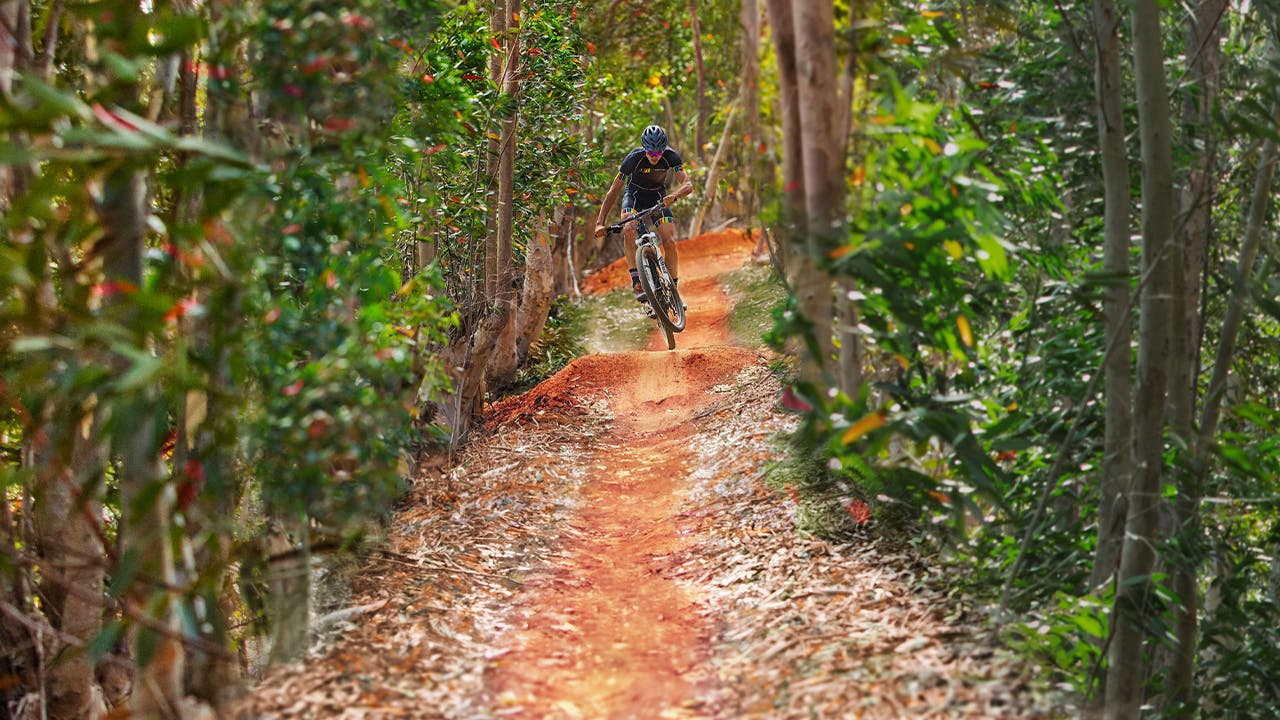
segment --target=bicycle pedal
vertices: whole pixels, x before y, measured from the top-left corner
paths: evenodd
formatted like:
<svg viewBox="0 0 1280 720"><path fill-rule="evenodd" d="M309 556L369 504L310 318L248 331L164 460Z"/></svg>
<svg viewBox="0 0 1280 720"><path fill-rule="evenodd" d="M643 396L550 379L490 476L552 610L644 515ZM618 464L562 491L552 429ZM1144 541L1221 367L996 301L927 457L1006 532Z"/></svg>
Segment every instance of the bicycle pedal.
<svg viewBox="0 0 1280 720"><path fill-rule="evenodd" d="M656 319L657 315L653 308L646 304L644 308L646 315L651 319Z"/></svg>

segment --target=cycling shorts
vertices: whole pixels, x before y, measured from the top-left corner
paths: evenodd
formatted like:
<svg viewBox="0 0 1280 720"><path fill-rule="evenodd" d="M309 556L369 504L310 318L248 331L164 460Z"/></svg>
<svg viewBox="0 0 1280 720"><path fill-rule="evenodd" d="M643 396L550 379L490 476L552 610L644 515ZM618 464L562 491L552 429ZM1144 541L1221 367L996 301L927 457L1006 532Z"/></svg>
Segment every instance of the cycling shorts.
<svg viewBox="0 0 1280 720"><path fill-rule="evenodd" d="M636 211L648 209L663 201L664 193L662 189L655 189L651 190L640 188L635 188L628 184L622 200L622 218L626 218ZM657 222L674 222L674 217L669 207L664 207ZM638 234L643 234L647 227L643 220L638 220Z"/></svg>

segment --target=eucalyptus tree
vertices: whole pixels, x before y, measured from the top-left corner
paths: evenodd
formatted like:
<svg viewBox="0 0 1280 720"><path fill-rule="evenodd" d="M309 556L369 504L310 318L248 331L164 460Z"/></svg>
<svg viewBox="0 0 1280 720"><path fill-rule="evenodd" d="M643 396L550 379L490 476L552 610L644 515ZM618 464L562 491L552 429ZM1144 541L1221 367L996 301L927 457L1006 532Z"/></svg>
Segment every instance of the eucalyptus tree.
<svg viewBox="0 0 1280 720"><path fill-rule="evenodd" d="M320 548L341 546L387 512L404 481L402 466L417 439L410 432L414 391L440 392L445 381L435 358L413 365L417 344L439 343L450 319L431 275L403 276L388 236L413 220L397 210L398 185L383 166L403 145L388 138L403 82L394 61L405 37L375 38L371 29L413 30L388 20L400 11L428 23L433 10L353 2L341 8L270 2L250 6L106 3L59 20L60 2L18 12L56 39L71 33L88 41L62 58L47 77L20 62L0 110L0 131L14 139L2 162L30 180L16 185L0 229L3 262L0 349L6 433L17 432L27 452L3 465L3 601L13 612L5 615L6 666L29 710L53 717L83 716L95 700L143 714L176 713L199 700L218 705L237 682L231 648L265 626L273 627L279 658L297 652L306 640L309 561ZM121 693L127 684L94 680L132 675L139 681L132 699ZM194 101L197 71L205 81L203 115ZM170 96L164 79L183 75L182 92ZM183 55L207 61L161 72ZM266 588L291 586L300 594L273 598ZM271 576L288 566L298 574L281 584ZM233 612L254 622L235 631Z"/></svg>

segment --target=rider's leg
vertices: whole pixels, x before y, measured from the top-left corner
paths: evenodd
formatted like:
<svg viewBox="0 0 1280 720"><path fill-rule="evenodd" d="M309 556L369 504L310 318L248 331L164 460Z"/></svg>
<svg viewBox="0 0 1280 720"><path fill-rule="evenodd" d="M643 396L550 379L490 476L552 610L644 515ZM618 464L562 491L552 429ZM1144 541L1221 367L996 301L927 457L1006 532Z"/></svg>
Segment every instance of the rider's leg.
<svg viewBox="0 0 1280 720"><path fill-rule="evenodd" d="M675 227L672 218L667 218L658 224L658 233L661 241L664 260L673 282L678 284L678 254L675 239Z"/></svg>
<svg viewBox="0 0 1280 720"><path fill-rule="evenodd" d="M623 226L624 259L628 267L634 295L638 301L645 301L645 296L635 263L637 233L634 221ZM631 214L630 211L624 210L623 219Z"/></svg>
<svg viewBox="0 0 1280 720"><path fill-rule="evenodd" d="M674 222L669 219L665 219L657 225L659 237L661 241L664 260L672 278L677 280L679 276L678 267L678 254L676 246Z"/></svg>

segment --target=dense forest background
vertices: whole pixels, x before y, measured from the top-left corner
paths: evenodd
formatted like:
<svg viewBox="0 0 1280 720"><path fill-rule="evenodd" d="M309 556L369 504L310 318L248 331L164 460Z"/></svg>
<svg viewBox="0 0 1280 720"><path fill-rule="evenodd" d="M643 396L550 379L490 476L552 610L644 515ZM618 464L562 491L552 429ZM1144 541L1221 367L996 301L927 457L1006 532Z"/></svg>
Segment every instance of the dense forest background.
<svg viewBox="0 0 1280 720"><path fill-rule="evenodd" d="M567 362L579 279L620 252L590 233L601 195L644 125L664 124L696 187L680 211L682 237L727 224L759 231L789 292L769 340L793 359L786 402L806 415L788 448L812 524L798 531L839 534L869 506L878 529L929 549L1001 642L1020 651L1105 717L1268 717L1280 703L1280 576L1275 567L1280 373L1274 169L1280 125L1280 5L1271 0L1033 2L990 0L920 2L528 0L483 3L273 0L0 1L0 489L0 714L74 719L110 706L167 718L223 706L261 662L293 659L306 648L313 566L372 542L418 463L445 462L476 428L487 398L523 387Z"/></svg>

